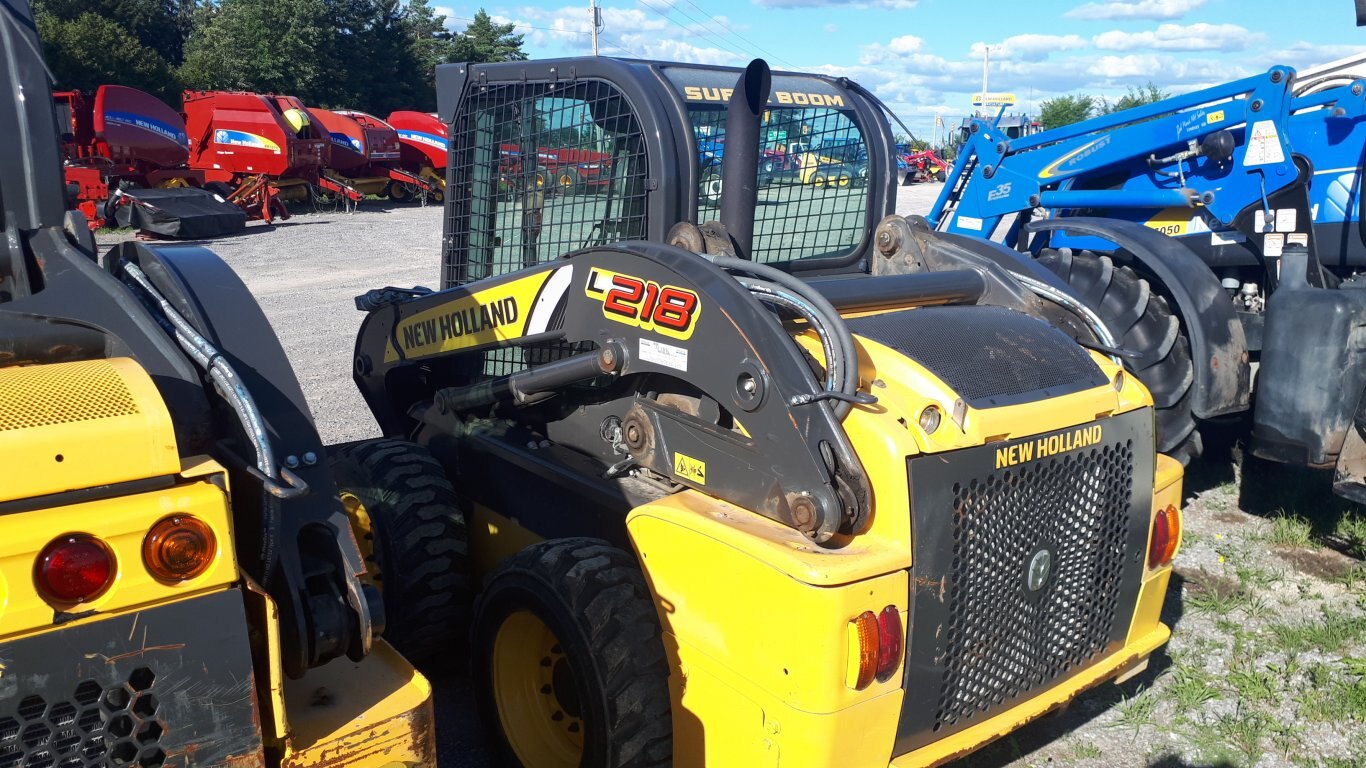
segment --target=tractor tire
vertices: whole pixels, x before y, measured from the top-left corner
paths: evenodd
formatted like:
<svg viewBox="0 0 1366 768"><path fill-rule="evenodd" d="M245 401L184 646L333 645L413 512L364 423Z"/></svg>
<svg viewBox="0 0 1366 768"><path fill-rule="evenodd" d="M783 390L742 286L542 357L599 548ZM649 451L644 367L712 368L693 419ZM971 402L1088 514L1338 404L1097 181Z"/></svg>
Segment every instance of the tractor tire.
<svg viewBox="0 0 1366 768"><path fill-rule="evenodd" d="M1152 292L1148 283L1127 266L1115 267L1111 258L1088 251L1044 249L1038 261L1067 282L1091 309L1097 313L1123 349L1140 353L1141 358L1124 359L1125 368L1148 388L1155 402L1158 450L1186 464L1200 455L1204 446L1191 409L1194 368L1188 340L1165 297Z"/></svg>
<svg viewBox="0 0 1366 768"><path fill-rule="evenodd" d="M493 743L505 764L537 768L584 765L605 768L651 768L672 763L672 735L669 672L655 606L635 557L598 539L572 538L539 542L510 557L489 579L476 604L471 639L471 659L473 684Z"/></svg>
<svg viewBox="0 0 1366 768"><path fill-rule="evenodd" d="M943 183L947 181L947 174L945 170L941 169L935 172L934 178L937 182Z"/></svg>
<svg viewBox="0 0 1366 768"><path fill-rule="evenodd" d="M203 184L203 189L221 197L226 201L236 189L233 186L225 182L217 181L210 181Z"/></svg>
<svg viewBox="0 0 1366 768"><path fill-rule="evenodd" d="M386 185L385 194L391 201L398 203L403 203L410 202L414 197L413 190L406 184L392 180Z"/></svg>
<svg viewBox="0 0 1366 768"><path fill-rule="evenodd" d="M422 446L402 440L376 439L343 446L333 451L329 462L370 572L367 576L384 597L386 623L385 638L420 669L442 672L451 666L468 626L472 596L466 525L452 486L439 463Z"/></svg>
<svg viewBox="0 0 1366 768"><path fill-rule="evenodd" d="M556 175L556 182L563 194L580 194L583 188L584 184L581 173L575 168L569 167L558 171Z"/></svg>

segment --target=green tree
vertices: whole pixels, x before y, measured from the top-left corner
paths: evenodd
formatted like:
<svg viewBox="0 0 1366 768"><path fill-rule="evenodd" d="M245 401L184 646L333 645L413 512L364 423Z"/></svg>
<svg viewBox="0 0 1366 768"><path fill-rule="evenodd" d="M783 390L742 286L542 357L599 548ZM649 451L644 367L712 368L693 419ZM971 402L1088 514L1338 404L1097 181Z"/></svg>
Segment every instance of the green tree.
<svg viewBox="0 0 1366 768"><path fill-rule="evenodd" d="M326 0L222 0L217 6L206 5L197 12L193 31L186 44L184 61L179 74L188 87L200 89L241 89L297 95L306 101L333 88L340 79L336 59L334 10Z"/></svg>
<svg viewBox="0 0 1366 768"><path fill-rule="evenodd" d="M92 12L84 13L68 21L46 12L37 15L37 24L44 47L45 58L56 79L58 88L92 92L101 85L110 83L124 85L144 90L172 103L178 103L178 84L172 68L157 52L144 45L124 27L113 20Z"/></svg>
<svg viewBox="0 0 1366 768"><path fill-rule="evenodd" d="M1170 97L1170 93L1160 88L1150 80L1146 85L1140 88L1129 86L1126 94L1112 104L1107 99L1102 99L1098 109L1098 114L1108 114L1142 106L1164 100Z"/></svg>
<svg viewBox="0 0 1366 768"><path fill-rule="evenodd" d="M1040 105L1039 119L1044 128L1049 129L1072 124L1091 117L1097 106L1097 100L1091 95L1066 95L1043 101Z"/></svg>
<svg viewBox="0 0 1366 768"><path fill-rule="evenodd" d="M35 15L48 15L61 22L74 22L86 14L93 14L120 26L143 46L172 65L181 63L184 41L189 32L189 22L196 4L194 0L34 0Z"/></svg>
<svg viewBox="0 0 1366 768"><path fill-rule="evenodd" d="M481 8L476 14L464 32L455 38L451 60L471 62L527 61L528 55L523 49L524 35L514 34L515 24L498 24Z"/></svg>

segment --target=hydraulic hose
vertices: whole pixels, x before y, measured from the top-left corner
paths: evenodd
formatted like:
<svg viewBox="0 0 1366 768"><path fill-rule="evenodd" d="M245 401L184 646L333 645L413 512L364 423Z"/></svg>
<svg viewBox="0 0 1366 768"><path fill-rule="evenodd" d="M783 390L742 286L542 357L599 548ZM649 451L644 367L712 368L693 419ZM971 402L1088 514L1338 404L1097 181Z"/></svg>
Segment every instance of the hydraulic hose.
<svg viewBox="0 0 1366 768"><path fill-rule="evenodd" d="M750 274L782 286L803 299L817 311L837 346L837 356L840 369L840 393L851 399L857 397L859 380L858 357L852 334L837 310L827 299L798 278L770 266L723 255L705 255L708 259L721 268ZM833 411L837 419L843 420L852 409L853 403L846 400L835 400ZM832 366L837 361L832 359L826 362Z"/></svg>
<svg viewBox="0 0 1366 768"><path fill-rule="evenodd" d="M800 298L769 282L738 277L739 282L763 301L782 306L793 311L802 317L816 332L821 342L825 358L826 376L825 390L835 392L840 391L842 364L836 364L838 352L829 331L824 325L818 311Z"/></svg>
<svg viewBox="0 0 1366 768"><path fill-rule="evenodd" d="M1067 308L1080 316L1085 320L1102 344L1111 349L1119 349L1119 344L1097 313L1070 295L1046 283L1012 270L1011 276L1037 295ZM1122 361L1117 355L1109 355L1117 365L1124 366Z"/></svg>

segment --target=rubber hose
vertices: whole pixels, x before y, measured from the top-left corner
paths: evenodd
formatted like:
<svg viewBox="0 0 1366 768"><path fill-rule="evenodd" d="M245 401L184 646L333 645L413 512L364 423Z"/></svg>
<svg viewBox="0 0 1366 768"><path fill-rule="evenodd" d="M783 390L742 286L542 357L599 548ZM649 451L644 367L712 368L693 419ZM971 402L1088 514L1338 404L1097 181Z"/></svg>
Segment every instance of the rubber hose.
<svg viewBox="0 0 1366 768"><path fill-rule="evenodd" d="M783 286L804 299L820 312L825 325L830 329L838 346L843 370L840 392L851 397L857 394L859 380L858 357L852 334L836 309L827 299L802 281L785 272L769 266L728 256L706 256L716 265L723 268L748 273ZM843 420L852 409L853 403L841 400L836 402L833 410L837 419Z"/></svg>
<svg viewBox="0 0 1366 768"><path fill-rule="evenodd" d="M834 364L838 353L831 338L829 330L825 328L816 310L801 299L783 291L772 283L744 278L737 278L744 286L759 297L761 301L766 301L786 307L804 318L817 334L820 339L825 357L826 375L825 388L829 391L840 391L840 380L839 375L842 371L842 366Z"/></svg>

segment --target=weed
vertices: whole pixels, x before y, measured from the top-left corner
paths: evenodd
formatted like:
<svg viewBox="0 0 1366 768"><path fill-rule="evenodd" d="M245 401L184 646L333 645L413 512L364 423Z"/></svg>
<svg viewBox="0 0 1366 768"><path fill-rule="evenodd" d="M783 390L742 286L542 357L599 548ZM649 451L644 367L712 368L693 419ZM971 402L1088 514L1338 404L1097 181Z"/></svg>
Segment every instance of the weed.
<svg viewBox="0 0 1366 768"><path fill-rule="evenodd" d="M1366 558L1366 518L1353 512L1347 512L1340 517L1335 527L1333 536L1343 547L1348 555L1358 558Z"/></svg>
<svg viewBox="0 0 1366 768"><path fill-rule="evenodd" d="M1225 679L1242 702L1254 703L1269 702L1276 699L1280 691L1275 675L1267 671L1240 671L1231 671Z"/></svg>
<svg viewBox="0 0 1366 768"><path fill-rule="evenodd" d="M1240 701L1234 712L1218 716L1213 723L1214 731L1242 755L1249 764L1254 764L1261 758L1262 751L1261 740L1270 734L1273 723L1270 717L1262 712L1245 710Z"/></svg>
<svg viewBox="0 0 1366 768"><path fill-rule="evenodd" d="M1320 622L1310 622L1299 624L1275 624L1270 627L1270 631L1283 651L1295 653L1312 650L1324 653L1335 653L1366 636L1366 616L1349 616L1324 609L1324 619Z"/></svg>
<svg viewBox="0 0 1366 768"><path fill-rule="evenodd" d="M1178 667L1175 673L1175 680L1167 689L1181 713L1188 713L1206 703L1221 698L1218 689L1211 683L1208 675L1204 672L1191 667Z"/></svg>
<svg viewBox="0 0 1366 768"><path fill-rule="evenodd" d="M1090 742L1076 742L1071 747L1069 756L1069 762L1072 762L1089 759L1097 759L1103 756L1102 750L1094 744Z"/></svg>
<svg viewBox="0 0 1366 768"><path fill-rule="evenodd" d="M1249 619L1260 621L1271 615L1274 610L1270 602L1262 596L1255 596L1248 599L1243 607L1245 613Z"/></svg>
<svg viewBox="0 0 1366 768"><path fill-rule="evenodd" d="M1361 671L1366 664L1362 659L1346 659L1343 664L1344 669L1350 676L1358 676L1355 680L1346 679L1332 675L1328 665L1320 664L1310 671L1313 686L1302 692L1297 698L1301 717L1319 722L1366 722L1366 678L1361 677Z"/></svg>
<svg viewBox="0 0 1366 768"><path fill-rule="evenodd" d="M1284 510L1279 510L1276 516L1271 519L1271 529L1259 537L1273 545L1291 547L1307 547L1312 545L1312 527L1309 521L1298 515L1287 515Z"/></svg>
<svg viewBox="0 0 1366 768"><path fill-rule="evenodd" d="M1122 700L1115 708L1118 716L1115 727L1132 728L1136 737L1143 726L1155 723L1153 717L1158 701L1155 696L1143 695L1147 692L1139 692Z"/></svg>

